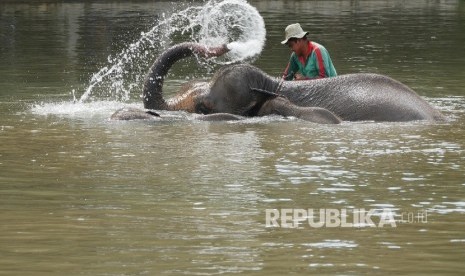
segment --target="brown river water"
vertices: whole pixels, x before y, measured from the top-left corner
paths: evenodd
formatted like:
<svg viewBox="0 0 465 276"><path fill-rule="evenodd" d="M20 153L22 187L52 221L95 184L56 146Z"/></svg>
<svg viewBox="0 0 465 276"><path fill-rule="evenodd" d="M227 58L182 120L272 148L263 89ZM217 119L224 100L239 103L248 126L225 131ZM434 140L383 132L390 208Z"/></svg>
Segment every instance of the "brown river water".
<svg viewBox="0 0 465 276"><path fill-rule="evenodd" d="M252 118L237 122L202 122L183 112L162 112L169 120L159 121L114 122L107 119L120 106L141 106L140 86L149 63L163 48L147 49L149 57L137 63L123 79L129 94L110 93L120 85L116 80L95 90L92 98L82 104L76 101L89 86L91 76L109 64L110 56L115 57L149 30L165 15L184 8L177 2L134 1L128 2L97 1L54 3L35 1L1 1L0 11L0 275L213 275L238 273L250 275L391 275L402 274L431 275L462 275L465 266L465 1L249 1L263 17L267 31L265 46L260 56L250 61L270 75L279 76L287 62L290 50L280 44L285 25L298 21L310 32L310 38L326 46L339 73L370 72L388 75L410 86L449 119L441 123L419 122L395 123L345 122L337 126L317 125L291 118ZM186 61L169 76L165 86L167 95L171 95L188 79L210 76L219 66L203 66ZM327 215L323 225L315 225L321 209ZM184 34L175 34L174 41L188 40ZM186 5L204 5L198 1ZM371 214L371 221L361 218Z"/></svg>

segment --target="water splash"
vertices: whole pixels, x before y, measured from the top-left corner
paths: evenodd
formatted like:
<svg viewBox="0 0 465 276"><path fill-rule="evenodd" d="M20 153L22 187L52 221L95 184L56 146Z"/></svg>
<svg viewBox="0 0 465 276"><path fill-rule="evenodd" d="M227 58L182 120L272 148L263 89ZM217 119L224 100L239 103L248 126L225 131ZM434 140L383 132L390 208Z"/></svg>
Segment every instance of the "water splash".
<svg viewBox="0 0 465 276"><path fill-rule="evenodd" d="M244 0L211 0L200 6L191 6L169 15L162 14L160 20L150 31L141 33L141 37L120 53L113 57L108 56L108 64L93 75L87 87L79 100L80 103L93 100L101 100L102 97L109 100L126 101L130 98L131 91L135 90L139 92L148 67L153 62L154 54L158 54L170 46L174 36L179 36L182 41L191 41L200 43L210 46L215 46L226 44L231 51L223 57L210 59L208 63L219 64L227 64L245 60L251 60L260 54L264 46L266 33L264 21L257 10Z"/></svg>

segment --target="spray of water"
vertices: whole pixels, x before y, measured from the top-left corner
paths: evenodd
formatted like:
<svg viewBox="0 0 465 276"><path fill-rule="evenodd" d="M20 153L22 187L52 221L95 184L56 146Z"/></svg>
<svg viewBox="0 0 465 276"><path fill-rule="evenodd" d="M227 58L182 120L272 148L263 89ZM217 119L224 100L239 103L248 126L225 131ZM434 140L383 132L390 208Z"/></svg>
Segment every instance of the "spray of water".
<svg viewBox="0 0 465 276"><path fill-rule="evenodd" d="M80 103L92 100L101 100L102 94L107 100L127 101L132 90L139 90L147 69L153 60L153 54L159 53L171 45L174 36L179 36L182 41L191 41L200 43L210 46L215 46L226 44L231 51L221 58L213 58L208 62L218 64L226 64L241 61L248 61L258 56L262 50L265 42L266 31L263 19L255 8L251 6L244 0L211 0L200 6L191 6L168 15L163 13L158 23L149 31L142 33L139 39L114 57L108 57L108 65L103 68L93 75L85 91L79 99Z"/></svg>

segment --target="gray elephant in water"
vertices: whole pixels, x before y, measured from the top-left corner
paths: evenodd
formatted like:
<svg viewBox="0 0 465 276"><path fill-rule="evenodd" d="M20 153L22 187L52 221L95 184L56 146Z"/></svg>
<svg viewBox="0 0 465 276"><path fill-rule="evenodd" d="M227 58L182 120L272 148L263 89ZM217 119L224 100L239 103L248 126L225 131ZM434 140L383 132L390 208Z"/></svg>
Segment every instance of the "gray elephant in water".
<svg viewBox="0 0 465 276"><path fill-rule="evenodd" d="M194 55L206 58L222 55L229 51L226 45L211 49L196 43L182 43L169 48L158 57L151 68L144 85L143 94L144 107L150 111L134 110L128 111L120 110L111 117L115 119L143 119L159 115L151 110L183 110L189 112L203 114L199 119L208 120L239 119L243 116L248 117L275 114L286 116L291 116L318 123L338 123L342 120L353 121L365 120L374 121L399 121L428 120L433 121L444 120L444 116L404 84L386 76L375 74L348 74L331 78L303 81L284 81L273 78L254 66L247 64L238 64L225 66L216 72L210 81L197 81L186 84L175 97L165 100L162 91L164 79L172 65L181 59Z"/></svg>

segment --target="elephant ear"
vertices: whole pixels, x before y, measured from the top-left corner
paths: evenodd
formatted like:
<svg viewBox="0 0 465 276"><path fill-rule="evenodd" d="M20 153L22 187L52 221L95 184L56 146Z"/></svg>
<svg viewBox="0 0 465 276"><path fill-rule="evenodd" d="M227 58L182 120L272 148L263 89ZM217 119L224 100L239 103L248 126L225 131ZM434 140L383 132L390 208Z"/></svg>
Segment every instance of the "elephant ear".
<svg viewBox="0 0 465 276"><path fill-rule="evenodd" d="M264 103L268 101L281 96L281 95L278 94L267 90L256 88L250 87L250 89L251 93L255 93L261 97L257 97L253 100L245 107L243 112L240 114L243 114L248 117L252 117L257 116Z"/></svg>

